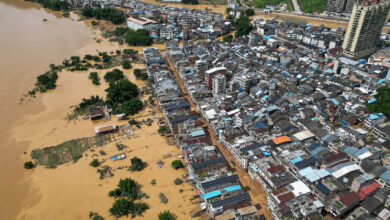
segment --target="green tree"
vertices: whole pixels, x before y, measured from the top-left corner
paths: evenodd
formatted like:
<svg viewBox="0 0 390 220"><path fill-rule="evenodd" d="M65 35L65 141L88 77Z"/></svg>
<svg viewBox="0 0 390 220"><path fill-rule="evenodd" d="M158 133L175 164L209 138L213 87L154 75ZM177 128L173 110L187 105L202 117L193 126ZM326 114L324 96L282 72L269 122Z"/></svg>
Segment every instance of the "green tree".
<svg viewBox="0 0 390 220"><path fill-rule="evenodd" d="M180 178L176 178L174 181L175 186L176 185L179 185L183 183L183 182Z"/></svg>
<svg viewBox="0 0 390 220"><path fill-rule="evenodd" d="M174 169L178 169L184 167L184 166L180 160L176 160L172 161L171 165Z"/></svg>
<svg viewBox="0 0 390 220"><path fill-rule="evenodd" d="M129 170L134 171L141 171L146 165L146 163L141 160L141 159L137 157L133 157L130 161L131 161L131 167L130 165Z"/></svg>
<svg viewBox="0 0 390 220"><path fill-rule="evenodd" d="M132 67L130 61L126 60L122 62L122 65L124 69L130 69Z"/></svg>
<svg viewBox="0 0 390 220"><path fill-rule="evenodd" d="M368 105L368 108L371 113L382 113L385 115L389 118L390 118L390 87L384 86L377 89L377 94L373 97L375 97L376 101Z"/></svg>
<svg viewBox="0 0 390 220"><path fill-rule="evenodd" d="M89 165L93 167L98 167L100 164L98 160L99 159L93 159Z"/></svg>
<svg viewBox="0 0 390 220"><path fill-rule="evenodd" d="M97 72L90 72L89 77L89 79L91 79L93 84L98 85L100 85L100 79Z"/></svg>
<svg viewBox="0 0 390 220"><path fill-rule="evenodd" d="M119 198L121 199L116 200L113 205L112 208L109 209L110 214L113 215L118 218L124 216L126 216L131 213L130 212L133 205L132 202L127 199L123 198Z"/></svg>
<svg viewBox="0 0 390 220"><path fill-rule="evenodd" d="M121 191L121 195L122 197L126 197L130 199L134 200L137 198L138 194L137 184L133 179L129 178L125 178L125 179L119 181L118 186Z"/></svg>
<svg viewBox="0 0 390 220"><path fill-rule="evenodd" d="M226 14L229 14L232 10L232 8L226 8Z"/></svg>
<svg viewBox="0 0 390 220"><path fill-rule="evenodd" d="M253 9L246 9L245 11L245 15L248 16L253 16L255 13Z"/></svg>
<svg viewBox="0 0 390 220"><path fill-rule="evenodd" d="M158 220L174 220L175 218L173 214L168 210L166 210L164 211L159 213L158 216Z"/></svg>
<svg viewBox="0 0 390 220"><path fill-rule="evenodd" d="M168 126L162 125L164 126L162 126L158 129L158 133L161 135L165 135L171 132L171 131Z"/></svg>
<svg viewBox="0 0 390 220"><path fill-rule="evenodd" d="M106 82L110 82L117 81L124 78L124 76L123 71L122 71L118 69L113 69L115 70L110 71L105 74L104 78Z"/></svg>
<svg viewBox="0 0 390 220"><path fill-rule="evenodd" d="M132 98L128 101L126 101L120 106L119 111L126 114L127 115L132 115L137 113L143 108L143 104L142 101L137 98Z"/></svg>
<svg viewBox="0 0 390 220"><path fill-rule="evenodd" d="M143 29L140 29L136 31L131 31L127 33L125 39L129 46L149 46L153 44L153 38L150 37L148 31Z"/></svg>
<svg viewBox="0 0 390 220"><path fill-rule="evenodd" d="M241 16L240 18L233 22L233 26L235 27L236 31L235 36L236 38L242 36L247 35L252 31L253 27L250 21L249 17L245 16Z"/></svg>
<svg viewBox="0 0 390 220"><path fill-rule="evenodd" d="M89 215L89 219L96 220L104 220L104 218L97 213L95 212L90 212Z"/></svg>
<svg viewBox="0 0 390 220"><path fill-rule="evenodd" d="M138 96L139 92L138 87L127 79L119 79L121 80L115 82L111 81L108 88L105 90L107 93L107 100L109 100L109 102L118 103L122 103L133 98Z"/></svg>
<svg viewBox="0 0 390 220"><path fill-rule="evenodd" d="M61 11L59 10L65 11L69 10L69 6L70 6L68 2L67 1L57 0L29 0L27 1L36 2L42 4L43 7L48 8L54 11Z"/></svg>
<svg viewBox="0 0 390 220"><path fill-rule="evenodd" d="M233 36L232 35L228 35L223 37L223 42L231 42L233 40Z"/></svg>
<svg viewBox="0 0 390 220"><path fill-rule="evenodd" d="M120 24L124 22L125 22L126 18L123 12L119 10L112 8L102 8L104 9L98 8L83 8L81 11L81 15L88 18L95 18L99 20L105 20L109 21L114 24Z"/></svg>
<svg viewBox="0 0 390 220"><path fill-rule="evenodd" d="M29 161L28 161L24 163L24 168L27 169L32 169L36 166L35 165L33 162Z"/></svg>
<svg viewBox="0 0 390 220"><path fill-rule="evenodd" d="M148 79L148 75L145 73L140 69L135 69L134 72L133 72L136 78L137 79L144 80Z"/></svg>

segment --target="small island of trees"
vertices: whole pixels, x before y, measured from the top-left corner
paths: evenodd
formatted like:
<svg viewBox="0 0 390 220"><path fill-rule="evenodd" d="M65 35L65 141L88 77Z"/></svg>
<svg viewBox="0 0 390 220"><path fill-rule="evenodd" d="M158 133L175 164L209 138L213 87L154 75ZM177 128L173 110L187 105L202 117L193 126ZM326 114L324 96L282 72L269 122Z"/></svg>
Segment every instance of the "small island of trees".
<svg viewBox="0 0 390 220"><path fill-rule="evenodd" d="M183 164L180 160L174 160L173 162L172 160L171 166L175 169L179 169L185 166Z"/></svg>
<svg viewBox="0 0 390 220"><path fill-rule="evenodd" d="M112 208L109 209L110 214L118 218L124 216L130 215L134 217L137 215L141 215L148 207L147 203L141 202L136 202L135 200L142 198L143 195L139 193L139 187L135 181L130 178L120 180L117 188L109 192L109 197L119 198L113 204Z"/></svg>
<svg viewBox="0 0 390 220"><path fill-rule="evenodd" d="M69 10L69 6L70 6L68 2L67 1L59 0L25 0L28 1L38 3L42 5L43 7L48 8L54 11L61 11L59 10L65 11Z"/></svg>
<svg viewBox="0 0 390 220"><path fill-rule="evenodd" d="M81 15L87 18L94 18L100 20L105 20L109 21L114 24L120 24L124 22L125 22L126 18L123 12L113 8L83 8L81 11Z"/></svg>
<svg viewBox="0 0 390 220"><path fill-rule="evenodd" d="M131 163L131 167L130 165L129 170L134 171L140 171L146 167L146 163L141 160L141 159L137 157L133 157L130 161Z"/></svg>

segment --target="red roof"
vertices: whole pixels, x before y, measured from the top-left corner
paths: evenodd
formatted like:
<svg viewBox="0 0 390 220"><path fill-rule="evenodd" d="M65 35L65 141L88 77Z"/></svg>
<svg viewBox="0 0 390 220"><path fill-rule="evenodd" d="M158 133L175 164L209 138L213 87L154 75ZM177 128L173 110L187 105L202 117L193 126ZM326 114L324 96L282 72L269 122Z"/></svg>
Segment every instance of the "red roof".
<svg viewBox="0 0 390 220"><path fill-rule="evenodd" d="M282 195L278 196L277 197L280 202L280 203L291 200L295 198L295 196L293 192L289 192Z"/></svg>
<svg viewBox="0 0 390 220"><path fill-rule="evenodd" d="M277 166L275 165L271 162L268 164L270 168L267 169L270 174L273 174L283 171L284 169L282 166L278 165Z"/></svg>
<svg viewBox="0 0 390 220"><path fill-rule="evenodd" d="M328 156L323 159L325 163L329 163L345 158L349 157L348 156L346 153L342 152L337 154L333 154L329 156Z"/></svg>
<svg viewBox="0 0 390 220"><path fill-rule="evenodd" d="M354 192L350 192L345 194L344 195L339 197L340 203L341 201L344 205L349 206L355 203L360 201L360 198L358 194Z"/></svg>
<svg viewBox="0 0 390 220"><path fill-rule="evenodd" d="M380 185L378 183L374 182L373 183L363 187L359 190L359 194L358 194L360 198L360 200L364 200L366 196L370 194L379 188L380 188Z"/></svg>
<svg viewBox="0 0 390 220"><path fill-rule="evenodd" d="M284 193L288 192L288 189L284 187L273 191L272 194L276 196Z"/></svg>

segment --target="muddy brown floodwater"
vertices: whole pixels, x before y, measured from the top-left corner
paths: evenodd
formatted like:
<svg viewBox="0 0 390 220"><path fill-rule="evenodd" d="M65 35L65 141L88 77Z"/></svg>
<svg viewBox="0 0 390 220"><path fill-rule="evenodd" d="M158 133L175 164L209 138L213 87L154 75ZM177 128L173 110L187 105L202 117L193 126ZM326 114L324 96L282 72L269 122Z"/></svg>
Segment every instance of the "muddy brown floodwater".
<svg viewBox="0 0 390 220"><path fill-rule="evenodd" d="M114 200L107 196L108 191L114 189L121 178L132 177L142 186L141 190L151 196L145 201L150 207L140 219L155 219L158 213L166 209L173 211L179 219L187 219L189 211L196 207L189 199L197 193L188 183L176 187L172 181L186 172L183 170L174 170L168 165L180 152L176 147L167 145L163 137L155 134L158 128L156 121L149 127L134 130L135 136L122 142L129 147L128 157L138 156L150 165L143 172L131 173L125 169L117 170L118 166L126 166L130 164L128 159L117 162L106 161L105 163L115 169L114 177L100 181L95 169L89 166L91 159L91 151L75 164L62 165L55 169L49 169L38 167L32 170L23 170L23 163L31 159L29 154L32 149L56 145L68 140L94 135L93 125L90 120L70 122L64 119L70 111L69 107L79 103L81 99L93 95L105 96L106 83L95 87L88 78L88 71L80 72L61 71L57 84L57 89L38 96L30 102L20 103L20 98L33 88L37 76L48 70L49 63L59 64L66 58L75 55L95 54L99 51L111 51L131 47L117 45L101 37L98 29L92 29L87 25L90 21L82 22L72 13L70 18L63 18L60 12L54 12L44 9L38 5L22 0L0 0L0 120L0 219L87 219L90 211L98 212L107 219L113 218L107 213ZM162 117L161 114L150 116L151 107L137 115L140 119ZM104 159L118 153L114 144L104 146L107 155ZM132 70L126 70L125 73L131 81L142 87L144 82L136 80ZM161 191L168 197L168 204L162 204L158 196ZM166 164L160 170L154 165L161 160ZM96 70L101 78L108 70ZM157 181L156 187L149 184L153 178ZM136 64L133 68L144 68L143 64ZM162 49L165 45L155 45ZM142 47L132 48L141 51ZM180 194L179 188L184 189ZM98 44L97 39L102 40Z"/></svg>
<svg viewBox="0 0 390 220"><path fill-rule="evenodd" d="M47 12L38 5L19 0L0 0L0 98L1 102L0 109L0 200L0 219L14 219L21 210L26 197L31 189L30 172L26 172L22 167L23 163L22 158L23 152L30 150L29 142L25 141L20 142L12 136L13 131L22 126L24 121L30 116L46 110L43 101L39 98L26 106L19 105L19 101L23 94L33 87L36 76L47 70L49 63L60 63L64 58L78 53L78 49L89 43L91 39L91 31L84 24L67 19L60 18L59 14ZM32 200L39 199L30 193ZM42 22L46 18L48 22Z"/></svg>

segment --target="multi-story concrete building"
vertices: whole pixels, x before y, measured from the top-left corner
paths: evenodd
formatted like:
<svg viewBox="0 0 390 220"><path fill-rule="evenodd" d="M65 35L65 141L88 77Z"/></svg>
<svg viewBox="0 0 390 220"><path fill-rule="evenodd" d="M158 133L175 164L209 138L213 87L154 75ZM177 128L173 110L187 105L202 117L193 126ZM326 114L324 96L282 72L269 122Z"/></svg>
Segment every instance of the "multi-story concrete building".
<svg viewBox="0 0 390 220"><path fill-rule="evenodd" d="M198 72L198 73L202 74L209 69L209 63L206 61L202 60L199 60L195 61L195 66Z"/></svg>
<svg viewBox="0 0 390 220"><path fill-rule="evenodd" d="M376 51L380 38L381 31L383 27L390 8L390 1L379 2L378 0L363 0L353 6L352 12L343 44L343 54L348 57L355 59L363 58L372 55Z"/></svg>
<svg viewBox="0 0 390 220"><path fill-rule="evenodd" d="M212 90L214 94L224 94L226 91L226 77L223 75L222 74L215 76L212 81L214 82L213 83Z"/></svg>
<svg viewBox="0 0 390 220"><path fill-rule="evenodd" d="M127 24L129 28L136 30L141 29L150 29L151 26L157 23L158 22L142 17L137 18L131 17L130 16L127 20Z"/></svg>

